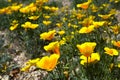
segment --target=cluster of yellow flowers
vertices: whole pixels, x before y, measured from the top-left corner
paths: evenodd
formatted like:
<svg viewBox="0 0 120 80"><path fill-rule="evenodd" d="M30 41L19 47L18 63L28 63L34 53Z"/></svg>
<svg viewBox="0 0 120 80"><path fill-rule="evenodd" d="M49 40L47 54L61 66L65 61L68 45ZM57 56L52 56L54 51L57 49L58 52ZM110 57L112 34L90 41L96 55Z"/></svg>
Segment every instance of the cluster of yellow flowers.
<svg viewBox="0 0 120 80"><path fill-rule="evenodd" d="M86 2L81 4L77 4L77 7L80 8L84 9L88 9L89 5L89 4L93 1L89 0Z"/></svg>
<svg viewBox="0 0 120 80"><path fill-rule="evenodd" d="M25 24L22 24L21 27L25 28L25 30L28 28L33 29L37 28L39 25L37 24L33 24L30 22L25 22ZM11 24L10 29L11 31L15 30L18 26L18 21L14 20L13 20Z"/></svg>
<svg viewBox="0 0 120 80"><path fill-rule="evenodd" d="M92 63L100 60L100 54L98 53L93 53L95 48L96 44L95 42L86 42L80 45L78 43L77 47L82 55L81 57L80 55L80 59L82 59L80 63L83 65L85 65L85 63ZM106 54L110 55L111 56L118 56L118 51L115 49L107 47L104 48Z"/></svg>
<svg viewBox="0 0 120 80"><path fill-rule="evenodd" d="M69 33L70 36L65 36L59 41L52 42L45 46L44 45L44 50L48 52L53 53L50 57L46 56L41 59L40 59L36 62L36 66L42 69L47 69L45 70L50 71L54 69L57 63L58 58L52 56L56 56L59 55L60 58L60 44L65 44L65 42L70 40L71 39L75 37L73 36L75 33L86 34L91 33L97 29L103 27L101 26L106 26L111 25L111 21L110 23L108 19L112 19L111 18L115 13L116 10L114 9L110 10L108 14L100 14L100 12L97 16L98 18L99 16L100 20L96 21L96 16L91 15L84 15L88 13L87 12L88 8L89 8L94 12L100 11L99 10L96 5L92 3L92 0L88 0L88 1L77 5L78 10L72 10L72 12L70 18L70 19L65 17L61 18L62 20L62 22L57 22L56 25L60 30L61 31L53 30L49 30L48 32L44 32L40 34L40 39L51 41L55 39L56 34L59 34L61 36L64 34L66 34L66 31L62 29L65 22L66 24L67 22L68 29L72 27L75 29L75 32L71 32L71 36ZM100 53L98 52L94 52L94 50L97 44L96 42L84 42L84 43L76 45L79 50L81 55L80 56L80 64L84 65L92 63L96 63L96 62L100 61ZM105 47L104 48L105 53L111 56L118 56L119 51L113 48ZM44 19L42 23L46 26L50 26L48 25L52 24L52 21L48 20L52 17L49 15L44 14L43 17ZM43 6L44 9L48 11L52 11L54 12L58 10L58 8L56 7ZM116 24L116 26L112 25L114 26L109 27L112 31L113 33L118 34L119 32L119 28ZM112 42L114 46L120 46L119 43L119 42L114 41ZM55 61L51 61L48 59L52 58L52 57L55 58ZM74 19L76 21L77 19L78 23L79 24L74 24ZM107 4L104 4L103 7L107 6ZM80 27L79 29L79 25L82 25L81 29ZM45 66L45 63L49 65ZM23 71L25 71L25 68L23 68ZM33 61L35 60L30 60ZM50 65L52 64L53 66ZM109 4L108 6L110 6ZM102 9L101 7L100 9ZM68 15L67 13L66 15ZM83 10L80 10L81 9ZM77 30L78 29L80 30ZM29 64L29 61L28 62Z"/></svg>
<svg viewBox="0 0 120 80"><path fill-rule="evenodd" d="M22 8L20 10L21 13L31 13L36 11L37 9L36 5L33 3L29 4L29 5Z"/></svg>
<svg viewBox="0 0 120 80"><path fill-rule="evenodd" d="M54 12L58 10L58 7L54 7L44 6L44 9L47 10Z"/></svg>
<svg viewBox="0 0 120 80"><path fill-rule="evenodd" d="M80 63L83 65L87 63L96 62L94 61L99 61L100 60L100 56L99 53L93 53L95 48L96 44L95 42L86 42L82 44L80 45L81 44L77 44L77 48L78 48L81 54L82 54L84 55L80 56L80 59L82 59Z"/></svg>
<svg viewBox="0 0 120 80"><path fill-rule="evenodd" d="M80 59L82 59L80 63L83 65L86 63L92 63L100 60L100 56L99 53L93 53L95 48L96 44L95 42L86 42L82 44L80 45L81 44L77 44L77 47L82 55L81 57L80 55ZM104 49L106 54L110 55L111 56L118 56L118 52L119 54L118 50L112 48L106 47ZM113 45L114 45L118 47L120 46L119 44L120 44L119 40L118 42L115 42L114 40Z"/></svg>
<svg viewBox="0 0 120 80"><path fill-rule="evenodd" d="M110 10L108 9L107 13L101 13L101 9L102 10L106 7L110 7L110 4L102 4L100 8L97 8L100 6L95 5L93 2L93 0L88 0L87 2L81 3L76 5L77 9L73 9L69 11L65 10L61 11L62 12L60 15L58 11L62 9L61 8L50 6L45 5L43 4L49 1L47 0L36 0L36 2L28 4L29 5L18 4L14 4L11 6L0 9L0 14L12 14L12 12L17 12L17 11L21 14L22 14L23 19L25 17L27 17L24 23L19 24L19 21L17 20L13 20L11 23L10 30L12 31L16 29L19 25L26 30L29 29L37 29L42 24L43 27L47 28L47 31L44 32L39 34L41 40L47 41L50 43L42 48L51 55L47 56L43 56L42 58L38 58L31 60L28 61L26 66L21 69L23 71L29 71L29 69L31 66L35 66L38 68L44 69L48 71L52 71L56 66L61 55L60 50L61 45L68 44L74 44L71 40L74 40L76 46L78 49L80 53L80 64L84 65L98 62L102 58L100 52L96 50L97 43L97 39L96 41L92 41L96 38L100 36L102 39L101 34L106 33L112 33L116 35L120 33L119 28L120 30L120 26L116 24L112 24L112 21L113 17L116 13L116 9L112 9ZM104 52L110 56L118 56L119 54L119 50L116 49L108 46L107 48L107 46L103 48ZM84 34L89 36L86 36L81 37L84 38L88 39L80 44L76 43L75 40L76 39L77 40L76 34L80 36ZM120 41L115 39L116 40L113 39L112 43L114 47L120 48ZM88 37L94 34L98 34L99 35L99 36L94 36L95 38L91 40ZM119 3L119 0L109 0L109 2ZM55 26L55 28L54 29L50 29L51 26ZM55 17L59 17L58 21ZM55 18L56 20L57 21L53 20L53 21L51 20ZM40 19L42 20L40 21L42 22L38 23ZM94 13L98 13L96 14L94 16ZM96 32L100 32L100 34ZM42 17L41 15L42 13Z"/></svg>
<svg viewBox="0 0 120 80"><path fill-rule="evenodd" d="M29 60L26 65L28 66L26 66L20 70L23 71L29 71L29 68L34 65L35 66L38 68L44 69L48 71L50 71L54 69L57 64L57 62L60 56L57 54L53 54L48 57L48 56L41 57L43 58L39 59L41 58L32 59L34 60Z"/></svg>
<svg viewBox="0 0 120 80"><path fill-rule="evenodd" d="M16 12L17 11L21 8L23 4L18 4L20 5L14 4L11 6L10 6L0 9L0 14L12 14L12 12Z"/></svg>
<svg viewBox="0 0 120 80"><path fill-rule="evenodd" d="M52 31L42 33L41 35L40 33L40 39L47 40L52 40L54 37L56 33L56 30L52 30Z"/></svg>
<svg viewBox="0 0 120 80"><path fill-rule="evenodd" d="M12 6L5 7L1 9L0 10L0 14L12 14L12 12L15 12L20 11L22 13L32 13L37 11L38 9L39 11L39 7L38 6L42 7L41 6L45 3L49 1L47 0L36 0L36 2L35 3L31 3L28 5L23 6L25 5L23 4L21 4L13 3ZM11 2L10 0L9 2Z"/></svg>
<svg viewBox="0 0 120 80"><path fill-rule="evenodd" d="M44 69L48 71L50 71L54 69L57 64L58 60L60 56L59 43L57 40L56 42L52 42L45 46L44 47L44 48L46 51L51 53L51 54L48 58L48 56L41 57L43 58L38 58L31 60L30 59L27 63L27 66L24 67L20 70L23 71L29 71L29 68L34 65L35 66L38 68Z"/></svg>
<svg viewBox="0 0 120 80"><path fill-rule="evenodd" d="M10 29L11 31L16 29L18 25L18 21L17 20L13 20L11 24Z"/></svg>
<svg viewBox="0 0 120 80"><path fill-rule="evenodd" d="M34 29L38 27L40 25L36 24L32 24L31 22L25 22L25 24L23 24L20 26L26 29L29 28Z"/></svg>

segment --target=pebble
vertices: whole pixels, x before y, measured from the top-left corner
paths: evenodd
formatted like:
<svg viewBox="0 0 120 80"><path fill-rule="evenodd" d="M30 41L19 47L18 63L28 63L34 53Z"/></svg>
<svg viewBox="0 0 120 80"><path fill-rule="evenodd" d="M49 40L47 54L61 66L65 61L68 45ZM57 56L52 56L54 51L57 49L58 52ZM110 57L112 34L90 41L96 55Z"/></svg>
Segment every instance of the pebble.
<svg viewBox="0 0 120 80"><path fill-rule="evenodd" d="M0 79L3 80L9 80L9 75L5 75Z"/></svg>

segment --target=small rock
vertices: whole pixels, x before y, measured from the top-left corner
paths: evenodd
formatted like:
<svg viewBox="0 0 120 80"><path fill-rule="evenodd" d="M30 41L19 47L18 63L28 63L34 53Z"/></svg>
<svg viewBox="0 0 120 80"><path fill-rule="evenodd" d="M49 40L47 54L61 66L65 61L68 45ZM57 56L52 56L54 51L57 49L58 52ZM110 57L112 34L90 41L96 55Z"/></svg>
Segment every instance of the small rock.
<svg viewBox="0 0 120 80"><path fill-rule="evenodd" d="M0 80L2 79L2 76L0 74Z"/></svg>
<svg viewBox="0 0 120 80"><path fill-rule="evenodd" d="M117 35L117 40L120 40L120 34Z"/></svg>
<svg viewBox="0 0 120 80"><path fill-rule="evenodd" d="M4 75L2 79L0 80L9 80L9 76L8 75Z"/></svg>

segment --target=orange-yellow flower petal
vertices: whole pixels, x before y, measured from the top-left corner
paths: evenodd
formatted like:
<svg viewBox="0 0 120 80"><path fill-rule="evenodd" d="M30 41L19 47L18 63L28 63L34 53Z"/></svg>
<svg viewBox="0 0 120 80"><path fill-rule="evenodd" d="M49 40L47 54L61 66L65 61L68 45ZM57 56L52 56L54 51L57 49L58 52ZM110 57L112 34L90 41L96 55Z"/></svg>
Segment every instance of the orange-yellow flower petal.
<svg viewBox="0 0 120 80"><path fill-rule="evenodd" d="M95 17L96 16L89 16L88 18L84 18L82 22L79 24L81 24L86 27L90 27L88 26L92 25L93 21Z"/></svg>
<svg viewBox="0 0 120 80"><path fill-rule="evenodd" d="M112 26L111 27L112 31L114 34L118 34L120 31L119 32L120 28L120 27L116 25Z"/></svg>
<svg viewBox="0 0 120 80"><path fill-rule="evenodd" d="M56 30L52 30L52 31L42 33L41 35L40 33L40 39L47 40L52 40L54 37L56 33Z"/></svg>
<svg viewBox="0 0 120 80"><path fill-rule="evenodd" d="M93 24L95 28L97 28L104 25L105 21L93 21Z"/></svg>
<svg viewBox="0 0 120 80"><path fill-rule="evenodd" d="M112 41L113 45L120 48L120 41Z"/></svg>
<svg viewBox="0 0 120 80"><path fill-rule="evenodd" d="M58 10L58 7L50 7L49 10L54 12Z"/></svg>
<svg viewBox="0 0 120 80"><path fill-rule="evenodd" d="M64 32L66 31L62 30L57 33L60 35L62 35L66 33Z"/></svg>
<svg viewBox="0 0 120 80"><path fill-rule="evenodd" d="M52 42L45 46L44 47L45 50L49 52L50 51L54 52L52 53L60 54L59 46L59 42L57 40L56 42Z"/></svg>
<svg viewBox="0 0 120 80"><path fill-rule="evenodd" d="M36 66L39 68L44 69L48 71L50 71L54 69L57 64L58 58L59 60L60 55L54 54L52 54L52 56L51 54L49 58L48 56L42 57L42 59L36 63Z"/></svg>
<svg viewBox="0 0 120 80"><path fill-rule="evenodd" d="M105 47L104 49L106 54L110 55L111 56L118 55L118 51L116 49Z"/></svg>
<svg viewBox="0 0 120 80"><path fill-rule="evenodd" d="M87 57L83 55L81 57L80 55L81 62L80 60L80 64L84 65L88 63L95 63L96 61L100 61L100 57L99 53L92 53L91 56Z"/></svg>
<svg viewBox="0 0 120 80"><path fill-rule="evenodd" d="M109 19L110 18L112 14L107 14L103 15L99 14L97 15L103 19Z"/></svg>
<svg viewBox="0 0 120 80"><path fill-rule="evenodd" d="M21 71L28 72L31 66L30 64L26 66L21 69Z"/></svg>
<svg viewBox="0 0 120 80"><path fill-rule="evenodd" d="M22 13L26 13L35 12L37 9L37 5L36 7L35 3L30 3L30 4L25 6L25 7L20 8L19 11Z"/></svg>
<svg viewBox="0 0 120 80"><path fill-rule="evenodd" d="M94 42L86 42L82 44L81 45L77 44L77 48L79 49L80 53L87 57L91 56L91 55L93 52L96 45L96 43Z"/></svg>
<svg viewBox="0 0 120 80"><path fill-rule="evenodd" d="M38 16L32 16L28 17L30 20L36 20L40 17Z"/></svg>
<svg viewBox="0 0 120 80"><path fill-rule="evenodd" d="M19 24L14 24L16 25L10 26L10 30L12 31L16 29L18 25Z"/></svg>
<svg viewBox="0 0 120 80"><path fill-rule="evenodd" d="M89 1L79 4L77 4L77 7L80 8L84 9L88 9L89 5L91 2L91 0L87 0Z"/></svg>
<svg viewBox="0 0 120 80"><path fill-rule="evenodd" d="M82 27L79 31L79 33L89 33L93 31L94 29L94 25L92 25L88 27Z"/></svg>
<svg viewBox="0 0 120 80"><path fill-rule="evenodd" d="M51 24L51 21L45 21L44 19L43 24L47 26Z"/></svg>
<svg viewBox="0 0 120 80"><path fill-rule="evenodd" d="M26 29L29 28L34 29L38 27L40 25L36 24L32 24L31 22L26 22L20 26Z"/></svg>
<svg viewBox="0 0 120 80"><path fill-rule="evenodd" d="M27 64L34 65L40 60L40 58L36 58L36 59L29 60L27 63Z"/></svg>

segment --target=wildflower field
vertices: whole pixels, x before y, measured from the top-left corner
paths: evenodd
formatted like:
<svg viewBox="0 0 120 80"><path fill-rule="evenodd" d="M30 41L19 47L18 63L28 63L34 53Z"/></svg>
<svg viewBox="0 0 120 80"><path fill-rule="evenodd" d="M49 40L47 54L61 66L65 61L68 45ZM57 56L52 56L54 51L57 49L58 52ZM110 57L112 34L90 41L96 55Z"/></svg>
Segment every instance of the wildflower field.
<svg viewBox="0 0 120 80"><path fill-rule="evenodd" d="M120 80L120 34L120 0L0 0L0 80ZM33 72L37 72L34 75Z"/></svg>

